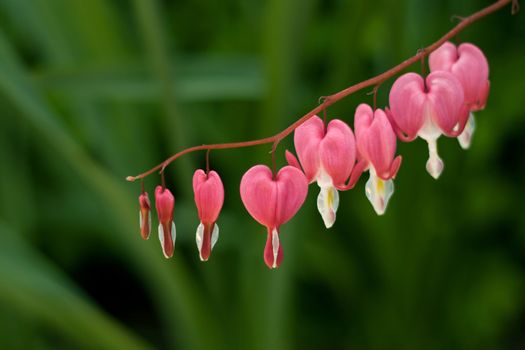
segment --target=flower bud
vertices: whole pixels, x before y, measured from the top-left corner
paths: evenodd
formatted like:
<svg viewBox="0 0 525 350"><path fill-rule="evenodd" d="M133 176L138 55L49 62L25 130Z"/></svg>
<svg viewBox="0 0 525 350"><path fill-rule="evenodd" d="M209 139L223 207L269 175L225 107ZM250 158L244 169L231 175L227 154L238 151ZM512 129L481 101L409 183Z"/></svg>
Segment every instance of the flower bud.
<svg viewBox="0 0 525 350"><path fill-rule="evenodd" d="M213 248L217 241L219 236L219 228L216 222L223 205L224 199L224 189L223 184L218 174L214 170L206 174L203 170L199 169L194 173L193 180L194 197L200 221L196 234L196 241L199 252L199 256L202 261L207 261Z"/></svg>
<svg viewBox="0 0 525 350"><path fill-rule="evenodd" d="M148 240L151 230L151 209L149 197L147 192L140 193L139 199L140 211L139 213L141 237L145 240Z"/></svg>
<svg viewBox="0 0 525 350"><path fill-rule="evenodd" d="M173 214L175 199L169 190L159 185L155 190L155 198L156 208L159 220L158 233L163 253L166 258L169 258L173 256L174 248L176 237L176 228L173 219Z"/></svg>

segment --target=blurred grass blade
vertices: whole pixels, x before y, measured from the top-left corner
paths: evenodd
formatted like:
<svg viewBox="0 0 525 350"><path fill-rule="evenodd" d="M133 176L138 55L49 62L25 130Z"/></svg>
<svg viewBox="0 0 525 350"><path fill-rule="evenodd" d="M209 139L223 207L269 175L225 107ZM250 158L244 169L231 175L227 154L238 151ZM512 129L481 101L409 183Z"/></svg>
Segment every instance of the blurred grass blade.
<svg viewBox="0 0 525 350"><path fill-rule="evenodd" d="M96 349L149 349L150 347L141 340L98 309L79 294L78 290L52 265L36 253L20 239L18 234L11 231L0 221L0 287L0 298L22 312L38 318L41 322L52 325L84 347Z"/></svg>
<svg viewBox="0 0 525 350"><path fill-rule="evenodd" d="M137 64L131 65L120 64L119 66L111 65L70 69L53 70L41 72L35 75L35 81L44 89L67 96L77 96L85 98L113 99L124 102L149 102L156 101L163 96L162 90L153 78L147 72L146 67ZM262 97L264 87L262 73L260 67L255 60L248 58L196 58L187 58L183 64L184 68L178 72L177 81L173 79L171 91L177 91L177 99L182 102L192 102L213 101L231 99L258 99Z"/></svg>
<svg viewBox="0 0 525 350"><path fill-rule="evenodd" d="M18 64L15 55L0 31L0 92L18 108L26 119L52 147L55 156L60 157L77 171L82 178L103 198L107 206L113 210L113 215L120 228L107 238L115 247L139 273L150 293L159 313L167 323L166 328L167 333L173 341L173 334L167 331L176 327L191 335L183 339L188 341L187 347L212 349L218 346L211 321L199 300L202 300L202 292L195 287L194 280L188 275L183 259L178 259L177 264L167 264L158 258L158 252L144 246L138 239L130 239L129 232L136 232L136 213L129 204L135 202L123 188L124 180L118 181L92 160L66 131L61 126L36 89L32 87L31 83ZM208 337L200 337L203 332Z"/></svg>
<svg viewBox="0 0 525 350"><path fill-rule="evenodd" d="M173 87L173 69L173 65L167 45L165 34L163 30L164 18L161 14L158 1L154 0L134 0L134 6L135 14L137 18L144 42L150 58L155 78L162 93L162 99L164 110L163 117L166 132L165 136L169 143L171 149L178 151L187 146L188 135L182 124L182 116ZM190 175L194 168L190 157L183 157L175 162L174 167L179 171L176 171L177 182L183 184L191 184L191 179ZM192 193L188 186L180 186L181 192L189 197Z"/></svg>

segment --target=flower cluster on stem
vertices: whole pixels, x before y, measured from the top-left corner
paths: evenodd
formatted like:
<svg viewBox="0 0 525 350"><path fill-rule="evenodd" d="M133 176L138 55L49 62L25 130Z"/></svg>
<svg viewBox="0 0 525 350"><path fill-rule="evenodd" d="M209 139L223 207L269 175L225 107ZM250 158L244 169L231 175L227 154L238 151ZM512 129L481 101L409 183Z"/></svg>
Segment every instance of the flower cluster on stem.
<svg viewBox="0 0 525 350"><path fill-rule="evenodd" d="M433 44L418 51L416 55L383 73L324 98L321 104L276 135L262 139L242 142L195 146L176 153L162 163L140 175L127 177L128 182L141 179L157 171L162 174L169 164L184 154L206 149L207 170L196 170L193 180L195 199L200 221L197 228L196 239L200 260L207 261L220 235L217 222L224 200L224 186L217 172L209 169L209 150L248 147L271 143L273 171L265 165L255 165L243 175L240 186L241 199L248 213L268 231L263 257L268 268L277 268L283 260L283 250L280 241L280 228L296 214L306 199L309 184L315 182L321 188L317 198L317 207L327 229L334 225L339 204L339 192L353 189L363 172L369 171L369 179L365 186L365 193L377 215L383 215L394 190L394 181L402 162L402 157L396 154L397 139L408 143L419 137L427 142L429 155L426 165L427 172L436 179L441 175L445 164L438 154L437 141L442 135L457 139L464 150L470 147L475 127L474 113L485 108L490 86L488 63L482 50L468 42L457 46L448 41L467 26L511 3L514 14L518 7L517 0L500 0L459 21L455 27ZM159 221L158 232L164 257L170 258L174 251L176 232L173 216L175 199L164 183L155 189L155 203ZM354 116L354 133L348 124L338 119L326 120L326 108L347 96L368 86L374 86L373 107L363 103L357 106ZM389 95L389 106L383 109L376 108L377 90L384 81L395 76L419 60L423 66L421 74L405 73L394 82ZM147 192L143 188L139 197L140 213L140 231L142 238L147 239L151 231L150 204ZM289 164L277 171L274 166L278 142L294 132L294 143L297 157L287 149L285 156ZM426 75L424 60L429 57L430 74ZM322 111L324 119L317 117Z"/></svg>

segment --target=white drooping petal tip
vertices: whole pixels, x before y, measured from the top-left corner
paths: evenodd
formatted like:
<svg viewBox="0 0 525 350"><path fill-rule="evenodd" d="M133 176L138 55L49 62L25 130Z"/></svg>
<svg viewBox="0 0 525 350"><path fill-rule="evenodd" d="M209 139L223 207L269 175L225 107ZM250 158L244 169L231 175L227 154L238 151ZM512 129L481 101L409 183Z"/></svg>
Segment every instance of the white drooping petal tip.
<svg viewBox="0 0 525 350"><path fill-rule="evenodd" d="M276 268L278 267L277 262L279 250L280 243L279 238L278 231L274 228L272 231L272 243L273 261L272 268Z"/></svg>
<svg viewBox="0 0 525 350"><path fill-rule="evenodd" d="M159 240L161 244L162 251L165 257L165 258L169 259L171 257L170 256L166 254L166 250L163 225L159 222L158 230L158 234ZM171 227L171 238L173 247L172 247L174 250L176 238L176 227L174 223L175 222L172 222Z"/></svg>
<svg viewBox="0 0 525 350"><path fill-rule="evenodd" d="M336 218L336 212L338 208L339 202L339 195L337 190L332 186L324 186L320 188L320 192L317 199L317 206L322 218L326 228L331 228L335 222Z"/></svg>
<svg viewBox="0 0 525 350"><path fill-rule="evenodd" d="M203 260L201 255L200 253L202 248L203 242L204 230L204 226L201 221L197 228L196 235L196 242L201 260Z"/></svg>
<svg viewBox="0 0 525 350"><path fill-rule="evenodd" d="M466 150L469 149L471 144L472 138L476 128L476 124L474 116L475 115L471 112L467 123L463 131L458 137L458 141L462 149Z"/></svg>
<svg viewBox="0 0 525 350"><path fill-rule="evenodd" d="M158 228L158 237L161 245L162 251L165 257L168 258L170 257L166 256L165 251L164 232L163 227L161 223L159 223Z"/></svg>
<svg viewBox="0 0 525 350"><path fill-rule="evenodd" d="M372 205L377 215L383 215L385 212L389 201L394 191L394 184L392 179L386 180L386 181L378 177L375 172L373 168L370 168L370 177L366 184L365 188L365 192L366 196Z"/></svg>
<svg viewBox="0 0 525 350"><path fill-rule="evenodd" d="M436 154L436 155L432 156L431 155L427 161L426 166L426 168L427 172L435 179L437 180L440 176L444 168L444 164L441 158Z"/></svg>
<svg viewBox="0 0 525 350"><path fill-rule="evenodd" d="M213 232L212 231L211 243L211 249L213 249L218 240L219 236L219 227L215 222Z"/></svg>
<svg viewBox="0 0 525 350"><path fill-rule="evenodd" d="M208 259L203 257L202 253L202 249L204 240L204 228L205 228L202 222L201 221L197 228L196 235L196 242L198 249L199 253L199 257L201 261L207 261ZM219 228L217 224L215 222L213 230L211 234L211 241L210 252L214 247L218 240L219 236Z"/></svg>
<svg viewBox="0 0 525 350"><path fill-rule="evenodd" d="M437 180L441 174L444 168L444 164L441 158L439 157L437 149L437 141L438 140L434 139L427 140L429 152L429 157L426 163L426 170L433 178Z"/></svg>

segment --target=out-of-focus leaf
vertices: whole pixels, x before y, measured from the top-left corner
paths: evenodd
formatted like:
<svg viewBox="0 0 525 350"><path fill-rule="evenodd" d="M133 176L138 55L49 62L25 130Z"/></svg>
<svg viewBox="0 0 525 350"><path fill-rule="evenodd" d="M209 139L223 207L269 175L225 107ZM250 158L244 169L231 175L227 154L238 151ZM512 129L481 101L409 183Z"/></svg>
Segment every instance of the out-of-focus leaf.
<svg viewBox="0 0 525 350"><path fill-rule="evenodd" d="M83 296L79 290L51 264L25 244L18 235L10 230L0 221L0 288L0 297L4 302L8 302L22 312L38 318L40 322L47 323L61 330L61 334L66 335L77 341L80 348L105 349L150 349L149 345L145 343L97 308Z"/></svg>
<svg viewBox="0 0 525 350"><path fill-rule="evenodd" d="M99 193L107 202L121 228L117 232L120 237L112 236L107 237L116 247L125 248L122 252L127 259L141 274L145 284L150 290L160 314L173 324L195 335L185 340L194 348L215 348L214 343L213 329L208 325L210 319L198 302L201 298L185 268L183 260L171 268L160 260L153 250L143 248L137 240L130 240L128 233L135 232L136 213L128 204L134 202L118 181L88 156L80 146L65 130L44 101L38 90L33 87L21 68L16 57L0 31L0 92L15 105L40 136L52 146L56 155L62 157L64 161L75 169L84 181ZM198 334L203 329L209 329L207 339L199 338Z"/></svg>
<svg viewBox="0 0 525 350"><path fill-rule="evenodd" d="M35 75L36 82L43 88L52 92L67 96L75 96L87 98L112 99L134 103L156 101L161 95L161 89L144 66L130 64L117 67L113 66L86 67L67 70L40 72ZM221 58L213 59L193 58L181 62L182 67L173 81L173 91L176 91L177 97L181 102L197 102L234 99L244 99L251 100L261 98L264 88L262 73L258 63L252 59L232 58Z"/></svg>

